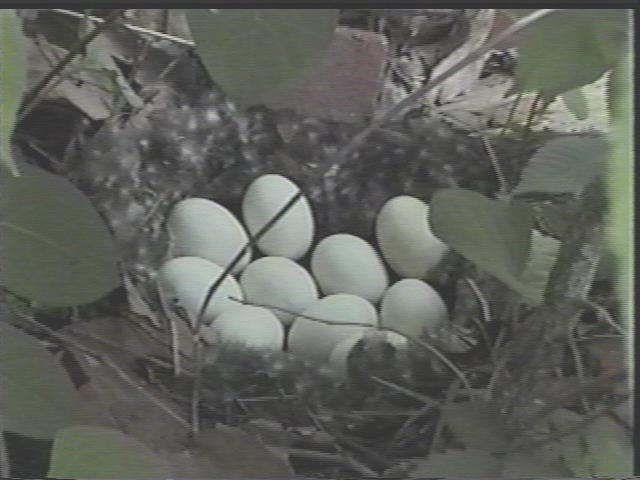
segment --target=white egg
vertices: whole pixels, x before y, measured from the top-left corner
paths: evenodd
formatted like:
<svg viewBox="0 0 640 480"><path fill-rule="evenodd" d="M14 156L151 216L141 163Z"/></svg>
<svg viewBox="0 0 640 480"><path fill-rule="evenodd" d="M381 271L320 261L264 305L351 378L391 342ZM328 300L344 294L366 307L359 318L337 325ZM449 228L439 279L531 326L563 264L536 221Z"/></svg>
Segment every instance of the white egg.
<svg viewBox="0 0 640 480"><path fill-rule="evenodd" d="M202 304L209 289L223 272L222 267L202 258L186 256L172 259L164 263L158 272L157 283L158 290L164 310L169 317L175 320L180 318L176 313L177 309L182 311L193 327ZM226 310L232 308L237 308L241 305L228 297L244 300L240 286L233 276L228 275L214 294L205 311L203 319L205 324L211 323L215 318Z"/></svg>
<svg viewBox="0 0 640 480"><path fill-rule="evenodd" d="M290 312L301 313L309 304L318 299L318 290L312 277L304 268L288 258L271 256L258 259L247 266L240 278L240 282L246 301L263 306L277 307ZM272 312L286 325L292 324L295 315L273 308Z"/></svg>
<svg viewBox="0 0 640 480"><path fill-rule="evenodd" d="M304 256L310 247L314 236L314 221L312 212L308 199L303 195L269 230L257 243L258 248L267 255L286 257L295 260ZM244 195L242 203L242 210L244 222L251 235L256 235L300 189L295 184L285 177L275 174L268 174L258 178L250 184Z"/></svg>
<svg viewBox="0 0 640 480"><path fill-rule="evenodd" d="M338 293L347 293L360 296L374 303L379 301L388 286L388 276L383 263L378 255L371 245L361 238L347 234L336 234L325 238L318 243L312 255L311 262L311 270L323 293L328 295Z"/></svg>
<svg viewBox="0 0 640 480"><path fill-rule="evenodd" d="M226 343L254 349L282 350L284 342L284 328L275 315L265 308L246 305L225 311L214 320L210 327L203 331L203 339L209 343Z"/></svg>
<svg viewBox="0 0 640 480"><path fill-rule="evenodd" d="M431 269L438 264L448 249L446 245L432 233L429 222L429 206L420 199L409 196L399 196L393 198L384 204L379 213L376 220L376 234L378 244L387 263L402 278L424 278Z"/></svg>
<svg viewBox="0 0 640 480"><path fill-rule="evenodd" d="M378 320L376 311L372 304L363 298L348 294L334 294L316 301L303 311L301 316L297 317L290 328L288 339L288 349L293 353L320 362L328 361L332 350L338 343L346 338L364 334L372 326L377 326ZM319 322L310 318L335 323L331 324ZM341 323L358 324L363 325L341 325Z"/></svg>
<svg viewBox="0 0 640 480"><path fill-rule="evenodd" d="M412 338L418 338L425 334L433 334L446 322L448 315L446 305L440 296L433 288L423 281L415 279L403 279L391 286L384 294L381 304L380 322L381 326L392 328Z"/></svg>
<svg viewBox="0 0 640 480"><path fill-rule="evenodd" d="M184 256L194 256L206 259L226 268L232 260L248 242L248 236L244 228L232 213L223 206L213 201L202 198L188 198L177 203L173 208L167 220L167 226L171 239L171 256L175 257ZM237 274L247 265L251 258L251 252L249 249L231 272Z"/></svg>

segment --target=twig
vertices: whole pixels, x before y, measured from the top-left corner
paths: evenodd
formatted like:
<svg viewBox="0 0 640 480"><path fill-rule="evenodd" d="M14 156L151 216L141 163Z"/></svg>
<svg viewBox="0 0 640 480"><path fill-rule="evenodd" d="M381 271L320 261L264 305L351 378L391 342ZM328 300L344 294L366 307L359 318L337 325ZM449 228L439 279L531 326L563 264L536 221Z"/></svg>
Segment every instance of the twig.
<svg viewBox="0 0 640 480"><path fill-rule="evenodd" d="M484 135L482 135L481 138L490 160L499 183L499 195L506 195L509 189L503 172L500 166L499 161L496 154L494 149L488 138Z"/></svg>
<svg viewBox="0 0 640 480"><path fill-rule="evenodd" d="M484 323L480 321L476 321L474 316L474 322L477 326L490 352L492 359L495 364L495 356L490 339L484 324L491 322L491 314L489 304L474 280L469 277L464 277L464 279L473 292L480 307Z"/></svg>
<svg viewBox="0 0 640 480"><path fill-rule="evenodd" d="M505 134L507 129L511 123L515 114L515 112L520 103L522 99L524 94L521 92L517 94L517 95L510 109L504 124L501 130L499 135L502 136Z"/></svg>
<svg viewBox="0 0 640 480"><path fill-rule="evenodd" d="M43 93L53 79L57 76L71 63L73 59L83 51L87 45L93 41L97 36L108 28L121 14L123 10L115 10L109 14L105 20L79 41L77 45L68 51L67 55L60 61L25 95L25 99L23 105L18 114L17 121L19 122L25 118L41 100ZM85 18L84 14L80 14L81 18Z"/></svg>
<svg viewBox="0 0 640 480"><path fill-rule="evenodd" d="M435 356L447 366L460 380L471 397L474 397L473 389L462 371L442 353L437 349L428 343L424 341L409 336L402 332L391 327L375 325L370 325L354 322L342 322L322 319L294 312L278 307L254 303L232 297L227 297L231 300L248 305L260 306L277 310L294 315L298 317L307 319L328 325L336 325L355 326L379 330L392 332L402 336L411 342L427 350Z"/></svg>
<svg viewBox="0 0 640 480"><path fill-rule="evenodd" d="M577 314L569 324L567 330L567 342L572 355L577 376L580 386L584 388L585 382L585 372L581 354L576 342L576 339L574 333L579 317ZM586 413L590 412L592 408L587 399L584 392L581 392L581 403Z"/></svg>
<svg viewBox="0 0 640 480"><path fill-rule="evenodd" d="M209 288L198 313L195 324L194 333L194 345L197 353L200 343L201 330L206 309L217 290L235 267L242 259L247 251L251 248L294 206L297 201L301 199L303 194L299 189L268 222L257 232L255 236L250 236L249 240L241 250L236 255ZM193 395L191 416L192 422L197 422L200 417L197 411L200 394L199 390L200 386L199 377L199 373L202 369L203 355L196 355L196 377L193 384L192 396ZM199 430L198 424L192 424L192 432L195 436Z"/></svg>
<svg viewBox="0 0 640 480"><path fill-rule="evenodd" d="M613 319L611 315L605 308L598 304L588 299L584 301L585 305L591 309L596 311L599 320L603 320L616 330L619 334L624 335L628 335L624 328L617 324Z"/></svg>
<svg viewBox="0 0 640 480"><path fill-rule="evenodd" d="M371 134L421 98L428 92L465 67L479 59L486 53L495 48L501 43L527 28L532 24L556 10L552 9L541 9L521 19L502 32L493 39L481 46L440 74L399 102L382 115L374 119L369 126L353 137L351 141L339 151L336 157L336 163L343 163L349 154L356 150Z"/></svg>
<svg viewBox="0 0 640 480"><path fill-rule="evenodd" d="M192 48L196 45L188 40L179 37L164 33L125 23L122 23L121 26L131 31L154 37L162 40L166 40L175 43ZM52 9L53 12L81 19L87 18L92 21L99 24L103 24L106 20L101 18L82 14L68 10L62 9Z"/></svg>
<svg viewBox="0 0 640 480"><path fill-rule="evenodd" d="M533 119L538 112L538 106L543 96L542 92L538 92L535 97L529 110L527 118L524 127L524 135L528 134L530 130L533 123Z"/></svg>
<svg viewBox="0 0 640 480"><path fill-rule="evenodd" d="M120 379L140 392L150 400L154 405L162 410L166 413L184 428L189 428L189 423L181 417L154 395L141 385L140 385L118 366L106 355L96 352L76 341L67 337L36 321L28 315L22 312L16 311L12 311L15 315L20 317L32 326L42 330L54 338L75 349L95 359L111 369L117 374Z"/></svg>
<svg viewBox="0 0 640 480"><path fill-rule="evenodd" d="M436 448L443 431L445 422L444 421L444 415L441 413L432 438L431 444L429 450L429 454L433 453ZM458 382L453 382L447 394L445 401L444 406L449 406L453 401L456 396L459 386Z"/></svg>
<svg viewBox="0 0 640 480"><path fill-rule="evenodd" d="M382 379L376 376L371 375L370 378L379 383L387 387L397 391L426 405L426 406L433 407L439 403L437 401L427 396L413 391L409 389L393 383Z"/></svg>

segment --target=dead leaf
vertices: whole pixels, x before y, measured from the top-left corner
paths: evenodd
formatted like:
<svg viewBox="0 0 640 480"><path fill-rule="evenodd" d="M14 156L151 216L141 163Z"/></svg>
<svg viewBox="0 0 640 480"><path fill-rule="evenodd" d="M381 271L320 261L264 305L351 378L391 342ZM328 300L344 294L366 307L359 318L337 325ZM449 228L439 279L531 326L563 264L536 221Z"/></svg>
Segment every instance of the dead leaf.
<svg viewBox="0 0 640 480"><path fill-rule="evenodd" d="M300 114L339 121L358 122L372 115L376 97L382 86L382 77L387 48L383 36L370 32L365 32L342 27L337 29L323 61L315 68L296 81L284 92L266 105L272 108L291 108Z"/></svg>

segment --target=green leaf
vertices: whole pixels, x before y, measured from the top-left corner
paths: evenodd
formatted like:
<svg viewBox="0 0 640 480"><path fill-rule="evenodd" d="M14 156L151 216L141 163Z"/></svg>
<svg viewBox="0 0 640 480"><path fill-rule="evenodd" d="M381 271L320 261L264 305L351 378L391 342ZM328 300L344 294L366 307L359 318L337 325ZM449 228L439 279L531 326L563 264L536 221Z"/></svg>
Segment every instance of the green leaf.
<svg viewBox="0 0 640 480"><path fill-rule="evenodd" d="M416 462L416 468L409 474L410 478L418 478L422 479L440 477L451 477L492 478L498 475L500 471L500 461L485 450L475 449L469 449L465 450L449 450L443 453L433 453L425 460L420 460Z"/></svg>
<svg viewBox="0 0 640 480"><path fill-rule="evenodd" d="M594 180L605 172L605 167L609 152L609 144L603 137L597 136L588 137L582 136L572 136L555 139L549 142L538 150L530 160L522 175L522 179L513 192L516 195L530 192L560 194L565 193L578 194Z"/></svg>
<svg viewBox="0 0 640 480"><path fill-rule="evenodd" d="M503 464L501 474L501 478L513 478L538 476L543 477L566 477L570 472L560 464L553 463L551 464L544 461L540 458L529 453L514 452L507 455L503 458Z"/></svg>
<svg viewBox="0 0 640 480"><path fill-rule="evenodd" d="M56 358L52 355L31 336L0 320L0 411L5 429L25 436L42 439L52 439L57 431L77 422L76 414L78 407L75 389L68 375Z"/></svg>
<svg viewBox="0 0 640 480"><path fill-rule="evenodd" d="M196 45L196 49L213 80L238 104L245 106L262 103L271 96L284 89L289 81L315 64L321 57L328 46L337 23L338 10L297 10L275 9L266 10L252 9L225 9L216 11L204 10L186 10L186 16Z"/></svg>
<svg viewBox="0 0 640 480"><path fill-rule="evenodd" d="M584 120L588 118L588 103L583 91L579 88L570 90L560 95L564 104L571 113L579 120Z"/></svg>
<svg viewBox="0 0 640 480"><path fill-rule="evenodd" d="M528 261L522 274L518 281L509 283L508 286L520 294L521 294L526 303L532 306L540 305L543 301L549 276L554 265L557 259L558 253L561 246L561 242L551 237L543 235L538 230L533 230L531 237L531 249Z"/></svg>
<svg viewBox="0 0 640 480"><path fill-rule="evenodd" d="M634 245L634 223L633 219L634 205L634 126L633 107L634 95L633 58L629 53L617 66L611 78L612 86L610 91L612 107L612 153L609 159L607 173L608 201L610 211L607 235L610 247L617 259L617 273L615 285L617 296L623 310L623 325L631 327L635 321L633 306Z"/></svg>
<svg viewBox="0 0 640 480"><path fill-rule="evenodd" d="M55 438L52 451L50 469L47 477L60 478L168 478L172 475L166 463L150 449L135 439L116 430L102 427L80 426L74 426L60 431Z"/></svg>
<svg viewBox="0 0 640 480"><path fill-rule="evenodd" d="M15 293L47 306L71 306L92 302L105 295L119 285L119 276L115 260L114 246L108 230L86 197L63 178L32 167L24 166L22 176L3 179L0 184L0 283Z"/></svg>
<svg viewBox="0 0 640 480"><path fill-rule="evenodd" d="M508 443L508 437L502 426L500 417L496 409L487 402L474 400L465 402L449 404L443 408L443 421L457 439L464 443L466 447L472 449L476 448L492 452L503 452Z"/></svg>
<svg viewBox="0 0 640 480"><path fill-rule="evenodd" d="M564 92L591 83L612 67L621 49L621 43L627 28L625 15L615 10L582 10L566 10L555 12L543 18L521 34L517 42L519 58L515 73L514 84L516 92L543 91L551 95Z"/></svg>
<svg viewBox="0 0 640 480"><path fill-rule="evenodd" d="M13 160L10 143L16 120L16 114L20 106L26 83L26 42L21 30L21 23L14 10L0 9L0 139L0 164L7 168L12 175L17 176L19 172Z"/></svg>
<svg viewBox="0 0 640 480"><path fill-rule="evenodd" d="M530 247L530 238L534 220L530 207L517 201L510 204L500 201L491 200L478 193L462 189L443 189L436 192L431 199L431 225L437 237L477 266L507 284L517 281L526 265Z"/></svg>
<svg viewBox="0 0 640 480"><path fill-rule="evenodd" d="M586 427L584 434L588 447L587 460L591 467L592 475L598 477L609 477L620 478L633 474L633 465L634 451L632 442L626 431L619 424L607 417L600 417Z"/></svg>

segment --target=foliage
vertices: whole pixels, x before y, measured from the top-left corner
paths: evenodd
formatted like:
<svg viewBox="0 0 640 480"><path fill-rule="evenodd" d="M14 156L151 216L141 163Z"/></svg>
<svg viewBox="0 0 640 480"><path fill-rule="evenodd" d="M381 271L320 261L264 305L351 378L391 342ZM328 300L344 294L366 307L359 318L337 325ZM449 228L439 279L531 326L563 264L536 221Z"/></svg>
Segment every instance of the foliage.
<svg viewBox="0 0 640 480"><path fill-rule="evenodd" d="M570 137L553 140L544 145L530 160L522 175L522 179L513 192L515 195L533 192L558 194L565 193L578 194L597 177L604 173L609 149L608 143L603 137L595 136L593 137Z"/></svg>
<svg viewBox="0 0 640 480"><path fill-rule="evenodd" d="M14 10L0 9L0 164L7 168L12 175L17 175L18 171L13 159L10 144L16 119L16 114L20 105L26 81L26 43L21 31L21 26Z"/></svg>
<svg viewBox="0 0 640 480"><path fill-rule="evenodd" d="M270 96L276 93L292 79L316 63L330 42L337 22L337 10L237 10L227 9L216 11L187 10L187 19L200 56L211 76L233 100L244 106L262 103Z"/></svg>
<svg viewBox="0 0 640 480"><path fill-rule="evenodd" d="M72 306L91 302L105 295L119 285L119 279L112 240L106 227L86 197L65 179L35 168L25 166L22 176L2 179L0 197L0 231L2 235L0 243L0 283L13 292L44 305L53 306Z"/></svg>
<svg viewBox="0 0 640 480"><path fill-rule="evenodd" d="M6 323L6 319L1 319L0 325L0 404L4 426L9 431L36 438L47 439L52 438L58 430L77 422L75 395L75 390L67 374L54 356L49 353L33 337Z"/></svg>
<svg viewBox="0 0 640 480"><path fill-rule="evenodd" d="M522 34L517 43L519 59L515 74L514 92L542 91L549 97L562 93L593 82L613 66L624 43L624 37L626 33L628 10L590 10L565 10L554 13L542 19Z"/></svg>

